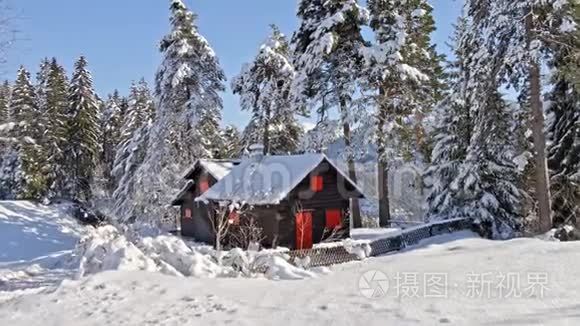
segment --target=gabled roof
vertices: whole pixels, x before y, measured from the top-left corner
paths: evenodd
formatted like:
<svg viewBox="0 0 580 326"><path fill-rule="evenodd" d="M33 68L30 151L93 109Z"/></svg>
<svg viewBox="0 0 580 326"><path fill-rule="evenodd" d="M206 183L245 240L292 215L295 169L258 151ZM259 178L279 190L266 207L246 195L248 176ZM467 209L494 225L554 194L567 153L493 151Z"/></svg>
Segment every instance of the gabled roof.
<svg viewBox="0 0 580 326"><path fill-rule="evenodd" d="M181 204L185 195L195 187L195 183L193 180L195 176L196 171L202 169L206 171L211 175L218 181L230 173L231 169L241 161L237 160L220 160L202 159L195 162L193 166L185 173L183 179L188 180L184 187L180 191L172 202L173 207L174 206L182 205Z"/></svg>
<svg viewBox="0 0 580 326"><path fill-rule="evenodd" d="M241 162L238 160L217 160L205 159L201 159L196 161L192 167L184 175L183 179L193 179L195 173L198 168L202 168L212 175L216 180L220 180L228 174L234 166Z"/></svg>
<svg viewBox="0 0 580 326"><path fill-rule="evenodd" d="M287 197L289 193L293 190L313 171L323 162L327 162L358 193L358 197L363 197L363 191L323 154L304 154L302 155L278 156L267 156L246 159L232 169L230 173L222 179L196 200L201 201L228 201L239 202L254 205L271 205L278 204Z"/></svg>
<svg viewBox="0 0 580 326"><path fill-rule="evenodd" d="M183 199L188 192L194 188L195 184L196 183L192 180L188 180L186 184L180 191L171 204L173 206L178 206L182 204L183 200Z"/></svg>

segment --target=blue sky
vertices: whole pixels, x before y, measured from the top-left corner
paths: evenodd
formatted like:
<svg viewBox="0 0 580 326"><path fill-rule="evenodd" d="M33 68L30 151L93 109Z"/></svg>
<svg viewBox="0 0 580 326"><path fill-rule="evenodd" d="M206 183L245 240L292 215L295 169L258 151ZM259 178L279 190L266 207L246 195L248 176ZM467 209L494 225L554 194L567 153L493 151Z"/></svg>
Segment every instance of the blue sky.
<svg viewBox="0 0 580 326"><path fill-rule="evenodd" d="M20 38L11 51L2 78L13 80L16 71L20 65L25 65L34 74L42 57L55 57L70 71L77 57L82 54L88 59L98 93L103 96L115 89L125 94L132 80L144 77L150 82L160 62L160 56L157 49L158 42L168 30L169 0L9 0L14 15L18 17L13 26L20 31ZM201 32L209 40L219 57L221 64L229 78L238 73L243 63L252 59L259 45L269 33L269 25L275 23L290 36L297 23L295 15L298 0L184 0L199 15L198 24ZM430 0L434 6L438 29L434 36L434 41L439 44L441 51L448 51L445 43L452 32L452 26L461 8L461 0ZM238 99L228 91L224 96L224 122L244 126L248 116L239 110Z"/></svg>

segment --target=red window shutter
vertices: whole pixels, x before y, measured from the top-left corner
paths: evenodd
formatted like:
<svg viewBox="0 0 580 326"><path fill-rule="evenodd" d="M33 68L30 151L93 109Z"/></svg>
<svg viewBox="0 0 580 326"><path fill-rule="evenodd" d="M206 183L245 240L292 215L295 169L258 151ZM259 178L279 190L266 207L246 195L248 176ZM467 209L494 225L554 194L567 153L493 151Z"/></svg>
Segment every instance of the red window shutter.
<svg viewBox="0 0 580 326"><path fill-rule="evenodd" d="M234 211L232 211L231 213L230 211L228 222L233 225L239 225L240 223L240 217L238 212Z"/></svg>
<svg viewBox="0 0 580 326"><path fill-rule="evenodd" d="M311 179L311 190L314 192L321 192L323 189L323 177L321 176L312 176Z"/></svg>
<svg viewBox="0 0 580 326"><path fill-rule="evenodd" d="M199 188L200 186L200 191L202 194L206 192L210 188L209 185L209 181L207 180L201 180L200 183Z"/></svg>
<svg viewBox="0 0 580 326"><path fill-rule="evenodd" d="M340 209L327 209L326 212L326 228L330 230L333 230L342 226L342 210Z"/></svg>
<svg viewBox="0 0 580 326"><path fill-rule="evenodd" d="M184 218L191 219L192 217L192 210L188 208L186 208L184 214Z"/></svg>

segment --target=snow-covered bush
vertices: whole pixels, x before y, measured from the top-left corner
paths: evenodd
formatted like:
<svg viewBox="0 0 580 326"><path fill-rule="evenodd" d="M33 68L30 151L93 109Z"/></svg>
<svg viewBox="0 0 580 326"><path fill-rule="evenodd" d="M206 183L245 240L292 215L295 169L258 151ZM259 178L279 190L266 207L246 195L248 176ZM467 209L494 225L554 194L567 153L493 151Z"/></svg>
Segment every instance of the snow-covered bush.
<svg viewBox="0 0 580 326"><path fill-rule="evenodd" d="M358 259L363 260L371 256L371 250L370 243L367 241L358 241L350 239L347 239L343 241L343 245L345 249L348 253L356 255Z"/></svg>
<svg viewBox="0 0 580 326"><path fill-rule="evenodd" d="M80 277L109 270L138 271L158 271L160 270L156 263L150 258L146 256L122 234L114 226L105 226L95 230L86 237L82 239L77 248L77 253L80 257L80 264L77 276Z"/></svg>
<svg viewBox="0 0 580 326"><path fill-rule="evenodd" d="M177 237L173 236L163 236L143 238L138 245L141 250L155 261L159 263L164 263L171 266L184 276L203 277L215 277L219 276L225 272L223 268L217 264L215 260L210 256L198 252L189 247L184 241Z"/></svg>

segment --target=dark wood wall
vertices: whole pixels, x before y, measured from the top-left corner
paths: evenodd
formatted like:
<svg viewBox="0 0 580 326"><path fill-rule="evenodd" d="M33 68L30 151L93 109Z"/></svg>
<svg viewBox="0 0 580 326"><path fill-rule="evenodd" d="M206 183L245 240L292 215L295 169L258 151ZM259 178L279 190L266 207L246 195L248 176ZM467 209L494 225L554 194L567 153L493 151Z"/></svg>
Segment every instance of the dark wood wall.
<svg viewBox="0 0 580 326"><path fill-rule="evenodd" d="M181 231L182 235L193 238L198 241L214 245L215 239L213 228L210 219L213 214L213 211L210 204L206 204L202 202L196 202L195 198L199 197L202 193L200 187L200 181L207 177L210 187L217 183L216 179L205 171L201 169L195 175L193 179L195 184L193 189L188 192L181 207ZM185 209L191 209L192 213L192 218L185 218Z"/></svg>

